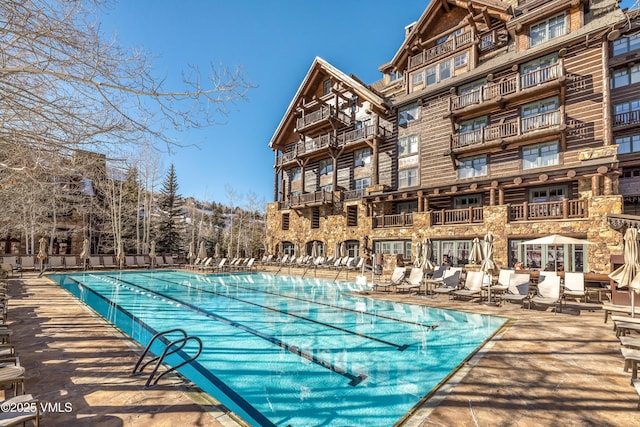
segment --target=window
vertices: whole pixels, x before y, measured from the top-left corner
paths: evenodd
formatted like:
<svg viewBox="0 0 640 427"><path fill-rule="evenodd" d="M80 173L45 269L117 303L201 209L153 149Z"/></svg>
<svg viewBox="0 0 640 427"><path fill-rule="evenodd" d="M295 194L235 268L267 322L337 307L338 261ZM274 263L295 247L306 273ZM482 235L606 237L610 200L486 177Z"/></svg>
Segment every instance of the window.
<svg viewBox="0 0 640 427"><path fill-rule="evenodd" d="M544 187L534 188L530 189L529 196L529 201L532 203L541 203L548 202L561 201L567 198L567 194L568 190L566 186L550 186Z"/></svg>
<svg viewBox="0 0 640 427"><path fill-rule="evenodd" d="M438 67L434 66L426 69L426 84L429 85L435 84L437 81L437 68Z"/></svg>
<svg viewBox="0 0 640 427"><path fill-rule="evenodd" d="M575 272L584 272L589 271L587 263L586 245L523 245L521 240L509 240L509 258L508 262L511 267L517 262L522 262L525 268L555 270L556 265L563 266L564 271Z"/></svg>
<svg viewBox="0 0 640 427"><path fill-rule="evenodd" d="M639 118L640 106L640 99L630 101L614 105L614 125L622 125L633 124L638 123Z"/></svg>
<svg viewBox="0 0 640 427"><path fill-rule="evenodd" d="M480 194L474 195L459 196L454 198L454 209L460 209L472 207L482 207L482 197Z"/></svg>
<svg viewBox="0 0 640 427"><path fill-rule="evenodd" d="M389 73L390 82L393 82L399 80L403 77L403 74L401 72L397 71L393 71Z"/></svg>
<svg viewBox="0 0 640 427"><path fill-rule="evenodd" d="M561 36L567 33L566 19L564 13L563 13L540 22L530 27L530 47L536 46L545 42Z"/></svg>
<svg viewBox="0 0 640 427"><path fill-rule="evenodd" d="M370 186L370 178L362 178L354 180L354 189L357 190L364 190L368 187Z"/></svg>
<svg viewBox="0 0 640 427"><path fill-rule="evenodd" d="M464 54L458 55L454 57L454 64L455 68L459 68L464 66L467 65L468 61L468 54L466 51Z"/></svg>
<svg viewBox="0 0 640 427"><path fill-rule="evenodd" d="M327 192L331 192L333 189L333 185L331 184L326 184L328 185L320 186L319 190L322 191Z"/></svg>
<svg viewBox="0 0 640 427"><path fill-rule="evenodd" d="M558 68L554 66L558 61L557 54L551 54L525 63L520 67L521 79L521 85L523 89L536 86L559 77L558 72Z"/></svg>
<svg viewBox="0 0 640 427"><path fill-rule="evenodd" d="M370 164L371 158L371 148L364 148L362 149L356 150L354 153L354 167L359 167L364 166Z"/></svg>
<svg viewBox="0 0 640 427"><path fill-rule="evenodd" d="M458 174L460 179L471 178L483 176L487 176L487 155L482 155L484 156L480 156L464 159L461 160L458 169Z"/></svg>
<svg viewBox="0 0 640 427"><path fill-rule="evenodd" d="M630 36L621 38L617 40L612 43L613 47L613 54L614 56L626 53L640 48L640 33Z"/></svg>
<svg viewBox="0 0 640 427"><path fill-rule="evenodd" d="M629 67L617 70L612 73L611 80L611 88L617 88L640 82L640 65L634 65Z"/></svg>
<svg viewBox="0 0 640 427"><path fill-rule="evenodd" d="M413 74L412 75L412 84L413 86L417 86L423 83L424 83L424 74L421 70L420 72Z"/></svg>
<svg viewBox="0 0 640 427"><path fill-rule="evenodd" d="M419 119L419 113L420 107L417 103L412 105L407 106L399 108L398 117L398 125L402 125L415 120Z"/></svg>
<svg viewBox="0 0 640 427"><path fill-rule="evenodd" d="M393 212L396 214L417 212L418 210L418 204L417 200L412 200L414 201L398 202L393 205Z"/></svg>
<svg viewBox="0 0 640 427"><path fill-rule="evenodd" d="M473 119L464 121L459 123L459 133L463 133L472 132L478 130L487 125L487 116L482 116L484 117L480 117Z"/></svg>
<svg viewBox="0 0 640 427"><path fill-rule="evenodd" d="M291 169L291 181L297 181L301 179L301 168L297 167L299 168L295 168Z"/></svg>
<svg viewBox="0 0 640 427"><path fill-rule="evenodd" d="M359 100L357 95L352 95L349 101L349 107L352 113L354 113L358 111L358 102Z"/></svg>
<svg viewBox="0 0 640 427"><path fill-rule="evenodd" d="M323 81L323 96L326 95L327 95L331 92L332 86L332 80L330 79Z"/></svg>
<svg viewBox="0 0 640 427"><path fill-rule="evenodd" d="M472 240L442 240L444 241L432 240L432 261L438 264L445 256L449 259L453 266L462 266L467 265L472 243Z"/></svg>
<svg viewBox="0 0 640 427"><path fill-rule="evenodd" d="M357 226L358 224L358 206L356 205L349 205L351 206L347 206L347 226Z"/></svg>
<svg viewBox="0 0 640 427"><path fill-rule="evenodd" d="M418 135L409 135L411 136L403 137L398 139L398 156L405 156L410 155L417 154L419 149L419 139Z"/></svg>
<svg viewBox="0 0 640 427"><path fill-rule="evenodd" d="M395 241L374 241L374 253L391 254L398 254L402 255L406 259L411 259L412 255L412 244L411 240L399 240Z"/></svg>
<svg viewBox="0 0 640 427"><path fill-rule="evenodd" d="M282 215L282 219L281 226L283 231L289 230L289 213L283 213Z"/></svg>
<svg viewBox="0 0 640 427"><path fill-rule="evenodd" d="M398 171L398 188L404 188L416 186L419 184L418 179L418 168L412 168L410 169L402 170Z"/></svg>
<svg viewBox="0 0 640 427"><path fill-rule="evenodd" d="M530 169L558 165L559 161L558 142L554 141L552 142L538 144L522 148L523 162L522 169Z"/></svg>
<svg viewBox="0 0 640 427"><path fill-rule="evenodd" d="M450 78L451 76L451 63L450 61L446 61L439 64L439 81L442 81Z"/></svg>
<svg viewBox="0 0 640 427"><path fill-rule="evenodd" d="M624 154L636 152L640 152L640 135L634 135L630 136L619 137L614 140L618 146L618 154Z"/></svg>
<svg viewBox="0 0 640 427"><path fill-rule="evenodd" d="M320 227L320 208L315 206L312 210L311 214L311 228L314 229L319 229Z"/></svg>
<svg viewBox="0 0 640 427"><path fill-rule="evenodd" d="M333 159L329 158L330 159L324 159L319 162L319 172L320 176L327 175L333 172Z"/></svg>

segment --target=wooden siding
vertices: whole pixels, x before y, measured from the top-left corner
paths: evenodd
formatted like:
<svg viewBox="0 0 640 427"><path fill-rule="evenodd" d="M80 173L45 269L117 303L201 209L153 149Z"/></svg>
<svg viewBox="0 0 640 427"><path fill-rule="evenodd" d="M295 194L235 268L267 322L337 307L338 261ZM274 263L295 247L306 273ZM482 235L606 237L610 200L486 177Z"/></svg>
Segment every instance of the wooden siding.
<svg viewBox="0 0 640 427"><path fill-rule="evenodd" d="M587 149L604 145L603 96L603 80L602 48L599 44L592 47L580 45L571 49L564 59L568 77L568 82L566 88L565 115L568 128L566 132L566 140L567 150L564 156L564 167L570 167L581 166L578 157L578 153Z"/></svg>
<svg viewBox="0 0 640 427"><path fill-rule="evenodd" d="M444 183L453 184L458 176L450 156L445 155L449 149L452 130L451 121L443 117L448 113L449 95L434 98L424 103L420 113L420 121L410 129L403 129L400 137L414 133L418 133L420 137L420 182L422 187L438 187Z"/></svg>

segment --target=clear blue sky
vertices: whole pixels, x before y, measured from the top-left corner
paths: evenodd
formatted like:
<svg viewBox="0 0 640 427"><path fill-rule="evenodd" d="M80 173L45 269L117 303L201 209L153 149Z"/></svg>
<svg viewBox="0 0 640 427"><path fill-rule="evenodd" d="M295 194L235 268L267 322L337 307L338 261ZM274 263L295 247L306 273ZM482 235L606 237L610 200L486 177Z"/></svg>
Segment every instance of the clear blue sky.
<svg viewBox="0 0 640 427"><path fill-rule="evenodd" d="M248 194L252 193L267 202L273 199L273 152L267 147L271 137L316 55L320 56L347 74L353 73L366 83L372 83L382 76L376 68L392 58L404 37L404 27L419 18L430 0L321 0L121 0L101 17L105 32L116 32L123 47L143 47L159 57L155 62L157 76L177 75L190 64L196 64L206 71L210 63L221 63L229 67L242 66L248 79L258 87L250 91L247 102L241 102L232 107L226 123L179 136L186 143L198 144L200 148L186 147L162 160L165 170L174 162L179 182L179 191L184 196L192 196L205 201L228 202L227 187L232 188L236 194L235 203L241 205ZM635 0L623 0L620 7L631 7Z"/></svg>

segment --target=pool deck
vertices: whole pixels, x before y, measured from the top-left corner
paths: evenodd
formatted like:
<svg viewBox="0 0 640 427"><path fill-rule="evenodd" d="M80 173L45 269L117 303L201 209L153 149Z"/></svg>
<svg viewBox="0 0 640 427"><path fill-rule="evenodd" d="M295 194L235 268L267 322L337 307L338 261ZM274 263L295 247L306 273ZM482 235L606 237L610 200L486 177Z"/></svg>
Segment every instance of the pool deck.
<svg viewBox="0 0 640 427"><path fill-rule="evenodd" d="M484 426L493 425L542 426L570 425L585 426L615 426L640 425L640 412L636 409L638 395L630 384L630 372L624 372L620 346L610 323L604 324L604 316L598 304L568 303L562 313L555 314L550 310L524 310L513 304L497 307L476 302L450 301L446 295L433 299L410 294L375 293L372 297L425 305L506 316L512 320L488 344L451 377L445 385L404 421L406 426ZM43 402L60 405L71 404L71 411L48 412L42 419L42 426L86 425L117 426L241 426L231 414L194 386L175 375L152 389L144 389L145 377L128 375L143 349L65 291L47 279L25 274L23 279L10 279L9 292L10 296L8 322L14 333L12 341L26 371L26 390Z"/></svg>

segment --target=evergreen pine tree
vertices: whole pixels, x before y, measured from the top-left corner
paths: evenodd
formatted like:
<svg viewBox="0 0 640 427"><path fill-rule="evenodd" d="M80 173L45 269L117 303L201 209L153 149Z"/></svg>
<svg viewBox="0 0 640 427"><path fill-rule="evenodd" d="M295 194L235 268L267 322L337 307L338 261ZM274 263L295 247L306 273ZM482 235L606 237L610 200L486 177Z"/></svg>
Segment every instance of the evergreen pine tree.
<svg viewBox="0 0 640 427"><path fill-rule="evenodd" d="M177 178L174 165L172 164L160 190L159 199L160 219L158 222L158 229L156 233L157 239L157 250L161 252L176 253L181 249L181 233L183 213L183 199L178 193L178 187Z"/></svg>

